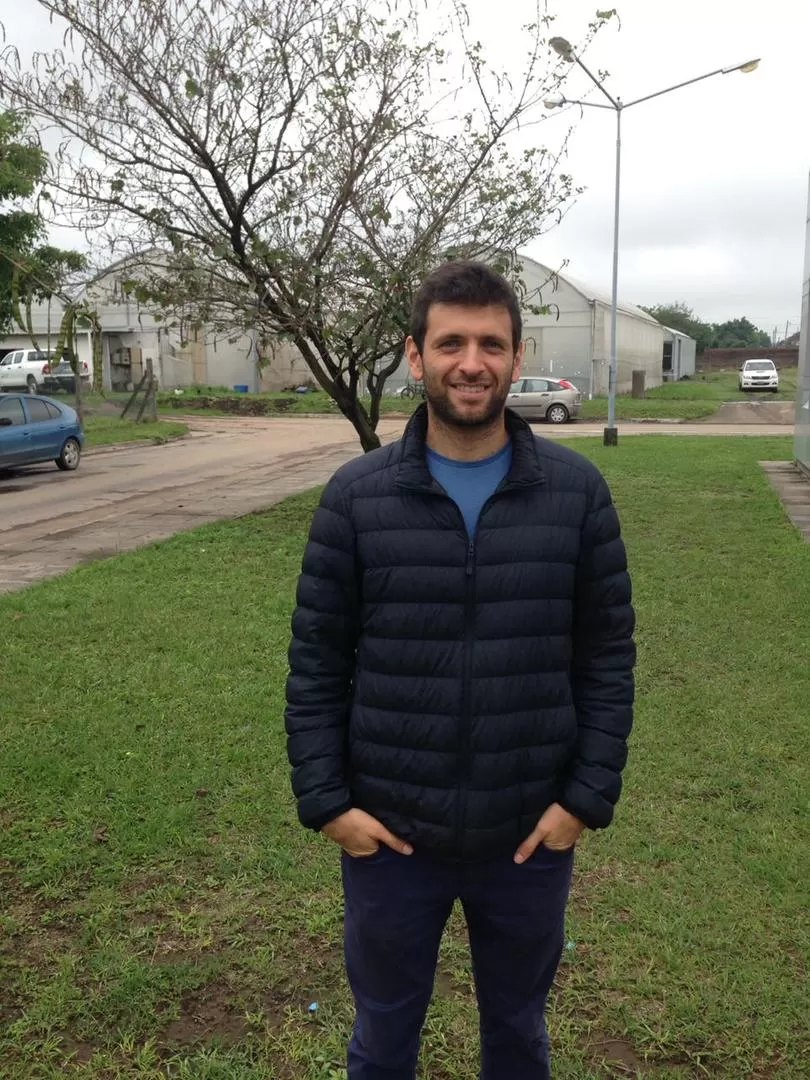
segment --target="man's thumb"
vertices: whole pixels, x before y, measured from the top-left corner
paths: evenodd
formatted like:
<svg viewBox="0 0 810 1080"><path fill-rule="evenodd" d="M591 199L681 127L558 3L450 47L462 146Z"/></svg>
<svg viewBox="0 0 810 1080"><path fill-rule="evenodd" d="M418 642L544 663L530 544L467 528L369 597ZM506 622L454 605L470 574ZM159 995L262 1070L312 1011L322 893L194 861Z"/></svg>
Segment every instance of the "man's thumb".
<svg viewBox="0 0 810 1080"><path fill-rule="evenodd" d="M534 853L536 849L542 842L548 831L546 827L539 823L530 835L521 844L517 850L514 857L515 863L521 864L527 860Z"/></svg>

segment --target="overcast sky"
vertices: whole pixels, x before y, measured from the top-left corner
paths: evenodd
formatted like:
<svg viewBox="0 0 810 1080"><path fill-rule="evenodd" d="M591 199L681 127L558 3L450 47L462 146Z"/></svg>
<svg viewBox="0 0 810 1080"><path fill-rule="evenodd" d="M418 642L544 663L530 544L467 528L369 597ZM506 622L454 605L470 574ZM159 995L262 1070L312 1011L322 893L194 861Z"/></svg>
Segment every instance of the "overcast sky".
<svg viewBox="0 0 810 1080"><path fill-rule="evenodd" d="M810 46L810 4L793 0L610 0L618 6L622 26L604 27L585 59L590 70L608 69L610 93L626 102L719 68L762 57L757 72L719 75L623 112L619 292L624 300L646 305L681 300L708 322L746 315L769 332L790 322L794 332L799 324L810 152L808 53ZM570 142L569 166L576 181L587 188L559 227L533 244L529 252L547 263L567 260L570 274L607 292L611 281L615 113L586 108ZM573 42L581 37L596 5L586 0L557 0L555 32ZM578 98L590 85L584 72L574 68L565 95ZM551 121L539 129L544 138L550 138ZM570 113L552 121L564 125ZM480 0L480 8L499 6Z"/></svg>
<svg viewBox="0 0 810 1080"><path fill-rule="evenodd" d="M761 67L754 73L721 75L627 110L623 115L622 204L619 289L622 300L648 305L683 300L708 322L744 315L769 332L798 329L810 150L807 77L810 42L810 5L804 0L615 0L622 20L604 28L585 58L591 70L608 69L610 92L626 101L716 69L761 56ZM601 291L609 292L611 276L615 118L608 110L584 109L584 114L559 112L532 130L538 141L553 145L573 120L576 124L566 167L585 189L560 226L530 245L529 254L556 267L566 261L570 274ZM484 43L502 59L526 52L518 30L531 14L534 0L467 0ZM5 24L7 40L25 52L59 38L34 0L0 0L0 19ZM599 0L550 0L557 17L553 31L575 43L583 37ZM584 73L573 66L566 90L568 97L580 97L590 86Z"/></svg>

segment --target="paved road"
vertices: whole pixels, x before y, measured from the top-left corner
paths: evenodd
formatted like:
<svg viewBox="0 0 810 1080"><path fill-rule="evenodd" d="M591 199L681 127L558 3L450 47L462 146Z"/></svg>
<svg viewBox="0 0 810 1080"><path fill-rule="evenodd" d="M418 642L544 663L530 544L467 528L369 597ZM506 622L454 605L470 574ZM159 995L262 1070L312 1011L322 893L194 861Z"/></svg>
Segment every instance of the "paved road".
<svg viewBox="0 0 810 1080"><path fill-rule="evenodd" d="M50 465L26 469L0 479L0 592L11 591L37 580L62 573L71 567L120 553L215 520L234 517L271 505L293 492L314 485L357 452L357 441L348 423L330 419L322 427L309 421L196 423L192 437L161 446L129 446L110 452L87 453L77 473L63 474Z"/></svg>
<svg viewBox="0 0 810 1080"><path fill-rule="evenodd" d="M194 418L190 438L162 446L135 446L87 454L77 474L63 474L50 465L0 475L0 591L13 591L39 579L57 575L75 566L119 553L213 521L238 516L268 507L292 493L325 481L337 467L359 452L353 428L343 418ZM788 434L792 429L784 425L711 425L703 424L620 424L620 436L646 434ZM601 436L603 424L578 424L558 428L537 426L548 437ZM400 436L405 421L386 418L379 427L383 442Z"/></svg>

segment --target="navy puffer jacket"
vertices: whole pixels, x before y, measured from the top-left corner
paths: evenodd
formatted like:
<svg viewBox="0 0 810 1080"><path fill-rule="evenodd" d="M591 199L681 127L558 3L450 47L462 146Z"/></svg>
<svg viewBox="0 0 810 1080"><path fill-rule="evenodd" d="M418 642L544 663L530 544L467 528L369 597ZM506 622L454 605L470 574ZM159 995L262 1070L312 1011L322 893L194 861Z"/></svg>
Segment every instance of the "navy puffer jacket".
<svg viewBox="0 0 810 1080"><path fill-rule="evenodd" d="M468 539L460 510L428 473L425 455L427 417L424 405L411 419L402 440L352 461L333 476L314 516L299 583L290 656L286 720L294 789L302 823L316 830L351 807L364 809L421 852L466 860L512 853L552 802L558 802L593 829L609 825L618 798L632 720L634 647L630 581L617 517L604 478L587 458L534 435L525 421L506 413L513 446L511 472L482 510L475 538Z"/></svg>

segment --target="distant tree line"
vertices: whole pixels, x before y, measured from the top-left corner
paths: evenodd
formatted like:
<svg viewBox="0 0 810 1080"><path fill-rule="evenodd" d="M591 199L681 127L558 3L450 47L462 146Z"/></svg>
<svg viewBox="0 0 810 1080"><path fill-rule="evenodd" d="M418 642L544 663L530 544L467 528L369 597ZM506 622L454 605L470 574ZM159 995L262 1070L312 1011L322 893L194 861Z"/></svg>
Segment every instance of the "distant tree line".
<svg viewBox="0 0 810 1080"><path fill-rule="evenodd" d="M682 302L677 302L641 308L663 324L686 334L696 340L698 352L714 348L747 348L766 347L773 344L770 334L758 328L746 317L740 317L716 324L708 323L700 320L689 306Z"/></svg>

